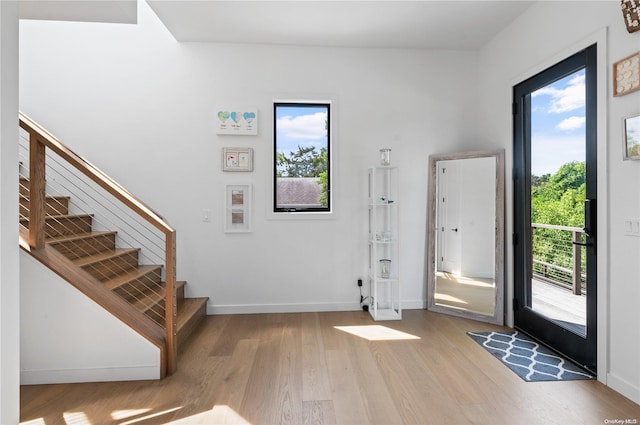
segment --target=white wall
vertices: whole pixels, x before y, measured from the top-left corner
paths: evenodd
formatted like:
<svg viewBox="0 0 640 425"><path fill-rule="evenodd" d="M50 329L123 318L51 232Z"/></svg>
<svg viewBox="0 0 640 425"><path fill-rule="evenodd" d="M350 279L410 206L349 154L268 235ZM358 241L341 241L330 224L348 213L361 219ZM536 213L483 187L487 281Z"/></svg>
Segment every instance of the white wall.
<svg viewBox="0 0 640 425"><path fill-rule="evenodd" d="M481 50L479 60L481 114L479 118L479 132L483 140L500 142L506 150L506 166L508 171L513 166L511 116L512 86L594 42L599 40L599 90L598 109L604 115L599 118L598 209L599 235L598 282L598 365L599 379L635 401L640 403L640 364L637 354L640 350L640 311L637 307L640 303L640 238L623 236L623 218L640 216L640 162L622 162L622 141L621 120L623 116L640 112L640 92L617 98L612 97L611 69L614 62L640 50L640 33L630 34L626 31L618 2L591 1L580 3L580 13L577 19L575 2L538 2ZM513 232L512 183L507 178L507 236ZM512 299L512 248L507 245L508 283L506 300Z"/></svg>
<svg viewBox="0 0 640 425"><path fill-rule="evenodd" d="M0 250L0 423L5 424L19 423L19 298L18 233L16 222L18 204L17 203L18 178L17 171L18 157L16 140L18 136L16 121L18 104L18 6L17 2L1 1L0 6L0 180Z"/></svg>
<svg viewBox="0 0 640 425"><path fill-rule="evenodd" d="M359 296L356 281L366 273L366 168L378 161L378 149L391 147L393 164L401 167L401 270L405 307L422 308L425 304L424 260L428 155L470 148L496 148L495 141L479 147L475 138L476 92L476 52L317 48L176 43L144 2L139 2L139 26L21 21L21 109L166 217L178 233L178 278L188 280L187 296L209 296L208 313L359 309ZM272 100L278 97L334 98L335 216L332 220L270 220L267 211L270 200L270 157ZM253 232L248 234L223 234L222 213L225 183L250 182L253 186ZM220 106L256 106L259 110L259 136L217 136L214 131L215 111ZM247 146L255 149L255 170L251 173L222 173L220 154L222 146ZM202 209L213 210L211 223L201 222Z"/></svg>
<svg viewBox="0 0 640 425"><path fill-rule="evenodd" d="M20 308L20 381L22 385L59 383L160 379L160 350L68 283L51 272L31 256L21 250L20 257L21 286L20 291L22 302Z"/></svg>

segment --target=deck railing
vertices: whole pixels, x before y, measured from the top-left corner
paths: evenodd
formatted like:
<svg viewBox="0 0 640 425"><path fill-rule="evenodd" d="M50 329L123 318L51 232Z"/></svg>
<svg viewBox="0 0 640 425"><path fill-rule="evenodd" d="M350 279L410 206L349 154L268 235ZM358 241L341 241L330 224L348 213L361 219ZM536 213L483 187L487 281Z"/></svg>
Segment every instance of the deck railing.
<svg viewBox="0 0 640 425"><path fill-rule="evenodd" d="M162 217L93 165L78 155L28 117L21 113L19 117L20 133L20 150L21 195L28 194L29 202L21 208L21 219L28 225L21 228L21 244L34 254L44 263L48 259L55 260L56 254L49 254L45 245L47 230L51 231L51 220L59 216L56 205L51 206L51 200L71 196L73 205L61 207L69 210L69 214L91 217L94 230L116 230L118 245L140 248L140 264L163 264L162 276L165 283L161 293L150 294L147 287L135 293L119 294L124 298L136 298L143 306L149 302L143 297L164 299L163 307L139 319L127 309L124 302L102 295L103 288L91 288L89 284L80 289L131 326L154 343L162 342L163 371L169 374L176 370L177 361L176 316L176 292L175 232ZM46 264L59 274L67 266L56 267ZM145 323L150 319L160 327L157 332L152 323ZM119 267L114 260L112 267ZM61 225L61 220L53 225ZM50 197L48 206L46 196Z"/></svg>
<svg viewBox="0 0 640 425"><path fill-rule="evenodd" d="M572 242L582 242L583 229L575 227L543 224L532 224L533 268L533 276L538 279L553 283L571 290L576 295L580 295L586 291L586 265L583 253L584 246L577 245Z"/></svg>

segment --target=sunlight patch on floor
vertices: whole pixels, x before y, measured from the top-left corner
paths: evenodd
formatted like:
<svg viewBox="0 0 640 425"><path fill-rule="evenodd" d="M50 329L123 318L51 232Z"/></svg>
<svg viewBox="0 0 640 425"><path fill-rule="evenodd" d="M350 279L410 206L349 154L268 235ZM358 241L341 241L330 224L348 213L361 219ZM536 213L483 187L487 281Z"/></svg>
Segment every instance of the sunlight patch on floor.
<svg viewBox="0 0 640 425"><path fill-rule="evenodd" d="M215 405L211 410L187 417L182 419L169 422L169 424L175 425L178 424L185 425L200 424L217 425L215 424L226 425L253 425L245 419L233 409L226 405Z"/></svg>
<svg viewBox="0 0 640 425"><path fill-rule="evenodd" d="M63 415L64 420L67 425L92 425L88 418L84 412L64 412Z"/></svg>
<svg viewBox="0 0 640 425"><path fill-rule="evenodd" d="M169 409L159 412L140 417L128 421L122 422L118 425L128 425L133 424L164 415L170 413L174 412L178 410L182 409L182 405L177 407Z"/></svg>
<svg viewBox="0 0 640 425"><path fill-rule="evenodd" d="M116 420L120 420L128 418L135 416L141 415L150 411L152 410L150 408L146 408L144 409L135 409L117 410L112 412L111 415L112 419Z"/></svg>
<svg viewBox="0 0 640 425"><path fill-rule="evenodd" d="M378 325L363 325L361 326L335 326L334 328L371 341L407 340L420 339L419 337L384 326Z"/></svg>
<svg viewBox="0 0 640 425"><path fill-rule="evenodd" d="M39 418L24 422L20 422L20 425L46 425L46 423L44 420L44 418Z"/></svg>

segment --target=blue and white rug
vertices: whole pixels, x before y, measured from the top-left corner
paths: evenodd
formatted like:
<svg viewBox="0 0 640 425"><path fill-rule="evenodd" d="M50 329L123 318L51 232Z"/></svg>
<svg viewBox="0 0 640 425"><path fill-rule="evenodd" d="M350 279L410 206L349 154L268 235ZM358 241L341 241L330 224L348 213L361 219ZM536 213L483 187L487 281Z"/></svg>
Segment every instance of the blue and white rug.
<svg viewBox="0 0 640 425"><path fill-rule="evenodd" d="M529 382L544 381L577 380L594 379L596 378L577 366L517 331L510 332L467 332L467 334L524 380Z"/></svg>

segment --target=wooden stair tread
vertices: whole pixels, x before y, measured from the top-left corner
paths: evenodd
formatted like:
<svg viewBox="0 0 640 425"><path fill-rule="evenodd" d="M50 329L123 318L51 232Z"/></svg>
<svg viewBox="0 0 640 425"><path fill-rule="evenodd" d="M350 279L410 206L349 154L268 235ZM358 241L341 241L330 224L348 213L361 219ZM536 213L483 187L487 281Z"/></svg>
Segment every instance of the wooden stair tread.
<svg viewBox="0 0 640 425"><path fill-rule="evenodd" d="M198 298L185 298L179 308L176 320L177 321L176 325L177 331L180 336L180 339L183 339L191 333L199 321L207 314L206 309L207 302L210 298L206 297L200 297ZM187 333L187 335L180 335L183 331Z"/></svg>
<svg viewBox="0 0 640 425"><path fill-rule="evenodd" d="M116 248L115 250L111 250L103 252L93 255L85 257L80 258L73 260L74 264L75 264L81 267L94 263L114 258L131 253L139 252L141 250L138 248Z"/></svg>
<svg viewBox="0 0 640 425"><path fill-rule="evenodd" d="M155 291L145 294L145 297L138 299L130 304L136 307L139 311L144 312L150 309L160 302L164 301L164 292L165 282L162 282L161 286L157 288L163 292ZM177 314L178 318L178 328L182 310L185 309L184 302L188 300L193 300L193 298L185 298L182 302ZM192 314L191 309L197 307L191 305L191 301L185 314L190 314L185 318L185 322ZM176 281L175 289L186 284L186 281ZM205 303L209 298L204 298Z"/></svg>
<svg viewBox="0 0 640 425"><path fill-rule="evenodd" d="M48 200L60 200L67 201L71 199L71 197L70 196L60 195L45 195L45 199ZM19 194L20 199L22 200L29 201L29 196L27 196L23 194Z"/></svg>
<svg viewBox="0 0 640 425"><path fill-rule="evenodd" d="M116 289L121 286L132 281L140 278L155 271L157 271L160 275L162 266L158 265L142 265L137 268L126 272L119 275L104 282L103 283L108 289L112 290Z"/></svg>
<svg viewBox="0 0 640 425"><path fill-rule="evenodd" d="M207 303L209 297L197 297L195 298L185 298L183 303L177 314L177 324L178 332L185 324L201 307Z"/></svg>
<svg viewBox="0 0 640 425"><path fill-rule="evenodd" d="M164 300L164 294L162 293L154 291L146 293L144 297L137 298L135 301L129 302L137 309L143 313L151 309Z"/></svg>
<svg viewBox="0 0 640 425"><path fill-rule="evenodd" d="M181 308L185 298L185 288L186 282L184 281L176 281L174 287L174 291L176 298L176 304L178 309L180 309Z"/></svg>
<svg viewBox="0 0 640 425"><path fill-rule="evenodd" d="M46 219L49 220L62 220L66 219L85 218L92 218L94 214L68 214L66 215L46 215ZM20 220L22 221L20 222L24 221L28 222L30 220L27 218L25 218Z"/></svg>
<svg viewBox="0 0 640 425"><path fill-rule="evenodd" d="M116 234L118 233L115 231L92 231L90 232L82 233L66 235L51 237L46 238L46 242L52 244L63 242L67 242L89 238L92 238L98 236Z"/></svg>

